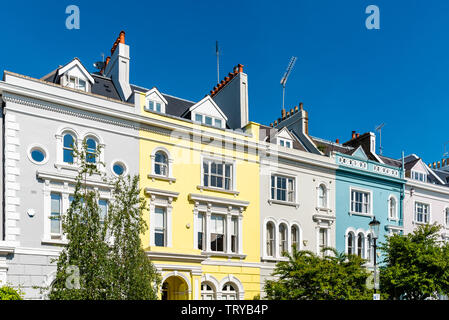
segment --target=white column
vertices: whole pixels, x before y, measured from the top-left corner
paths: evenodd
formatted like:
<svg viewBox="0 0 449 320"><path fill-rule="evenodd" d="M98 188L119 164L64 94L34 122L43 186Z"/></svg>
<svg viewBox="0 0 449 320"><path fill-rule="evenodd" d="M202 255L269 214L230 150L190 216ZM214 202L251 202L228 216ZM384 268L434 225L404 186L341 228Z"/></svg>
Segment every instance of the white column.
<svg viewBox="0 0 449 320"><path fill-rule="evenodd" d="M243 235L242 231L243 215L240 213L238 217L238 253L241 254L243 253Z"/></svg>
<svg viewBox="0 0 449 320"><path fill-rule="evenodd" d="M154 227L155 215L154 217L155 211L155 204L154 206L155 197L154 195L150 195L149 210L149 223L150 239L149 244L150 246L154 246L155 245L154 238Z"/></svg>
<svg viewBox="0 0 449 320"><path fill-rule="evenodd" d="M168 202L166 210L167 218L166 216L167 230L167 247L172 247L172 207L173 209L172 203L173 199L174 198L170 197L168 198Z"/></svg>
<svg viewBox="0 0 449 320"><path fill-rule="evenodd" d="M226 214L226 219L225 232L225 236L226 246L224 251L229 254L232 253L231 250L231 229L232 217L229 211L227 215Z"/></svg>
<svg viewBox="0 0 449 320"><path fill-rule="evenodd" d="M211 250L211 246L210 242L211 238L210 234L211 226L210 227L211 214L210 210L208 207L206 214L205 232L206 250L208 252L212 251Z"/></svg>

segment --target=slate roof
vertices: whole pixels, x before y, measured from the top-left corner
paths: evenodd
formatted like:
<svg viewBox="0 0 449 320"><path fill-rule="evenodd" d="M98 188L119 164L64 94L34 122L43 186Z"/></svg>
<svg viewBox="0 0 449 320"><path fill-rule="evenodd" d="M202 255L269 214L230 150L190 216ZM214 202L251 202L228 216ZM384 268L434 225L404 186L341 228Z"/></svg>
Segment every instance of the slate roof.
<svg viewBox="0 0 449 320"><path fill-rule="evenodd" d="M95 82L93 86L92 84L91 92L99 95L118 100L121 100L120 96L111 79L109 78L104 77L97 74L91 74Z"/></svg>
<svg viewBox="0 0 449 320"><path fill-rule="evenodd" d="M391 166L398 167L398 168L402 167L402 160L399 160L383 156L382 155L378 155L379 158L386 164Z"/></svg>
<svg viewBox="0 0 449 320"><path fill-rule="evenodd" d="M309 135L309 136L317 147L321 151L326 155L328 155L333 151L339 152L345 154L351 154L354 149L353 147L346 146L329 141L321 138L313 137Z"/></svg>
<svg viewBox="0 0 449 320"><path fill-rule="evenodd" d="M275 134L281 130L264 125L260 125L259 130L259 140L269 142L271 143L271 139ZM294 138L292 141L293 141L293 149L304 151L307 151L296 135L295 136L294 132L290 131Z"/></svg>

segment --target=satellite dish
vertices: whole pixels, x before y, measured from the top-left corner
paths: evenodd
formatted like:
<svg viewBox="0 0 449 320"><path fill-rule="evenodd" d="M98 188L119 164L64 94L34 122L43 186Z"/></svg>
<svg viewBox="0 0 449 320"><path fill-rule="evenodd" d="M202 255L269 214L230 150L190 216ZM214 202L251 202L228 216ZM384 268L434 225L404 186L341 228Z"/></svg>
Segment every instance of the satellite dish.
<svg viewBox="0 0 449 320"><path fill-rule="evenodd" d="M93 62L93 66L97 69L101 70L103 68L105 63L102 61L98 61L94 63Z"/></svg>

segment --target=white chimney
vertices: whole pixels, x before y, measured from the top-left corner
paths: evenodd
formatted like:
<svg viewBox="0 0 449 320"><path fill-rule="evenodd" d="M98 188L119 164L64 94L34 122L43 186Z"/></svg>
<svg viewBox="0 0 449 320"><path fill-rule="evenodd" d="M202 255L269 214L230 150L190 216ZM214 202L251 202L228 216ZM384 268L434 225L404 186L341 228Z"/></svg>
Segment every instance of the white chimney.
<svg viewBox="0 0 449 320"><path fill-rule="evenodd" d="M115 42L111 50L111 58L107 60L107 64L104 71L105 76L111 78L122 100L127 101L131 95L132 91L129 82L129 62L130 64L129 46L125 44L125 32L121 31L119 36Z"/></svg>

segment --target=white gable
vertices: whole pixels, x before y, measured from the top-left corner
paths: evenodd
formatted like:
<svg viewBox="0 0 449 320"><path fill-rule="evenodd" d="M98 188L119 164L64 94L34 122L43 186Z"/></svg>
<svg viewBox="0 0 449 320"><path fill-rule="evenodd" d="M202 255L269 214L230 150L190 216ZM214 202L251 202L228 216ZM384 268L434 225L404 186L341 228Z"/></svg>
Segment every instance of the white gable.
<svg viewBox="0 0 449 320"><path fill-rule="evenodd" d="M78 59L75 59L58 70L58 74L59 76L68 75L73 76L78 78L89 82L92 84L94 83L94 80L87 70L81 63Z"/></svg>
<svg viewBox="0 0 449 320"><path fill-rule="evenodd" d="M289 131L285 126L284 128L283 128L278 132L276 136L277 138L281 138L291 140L293 140L293 137Z"/></svg>
<svg viewBox="0 0 449 320"><path fill-rule="evenodd" d="M159 91L159 90L155 87L145 93L145 109L148 110L161 112L165 114L166 106L168 103L167 101ZM158 111L156 105L160 103L160 111Z"/></svg>
<svg viewBox="0 0 449 320"><path fill-rule="evenodd" d="M193 115L196 114L200 114L204 115L209 116L227 121L228 120L226 116L221 110L218 106L211 98L208 94L207 96L197 103L191 107L189 109L192 115L192 120L194 119Z"/></svg>
<svg viewBox="0 0 449 320"><path fill-rule="evenodd" d="M421 159L420 161L419 161L413 166L412 170L415 171L421 172L426 174L428 173L427 166L425 166L425 165L422 161Z"/></svg>

